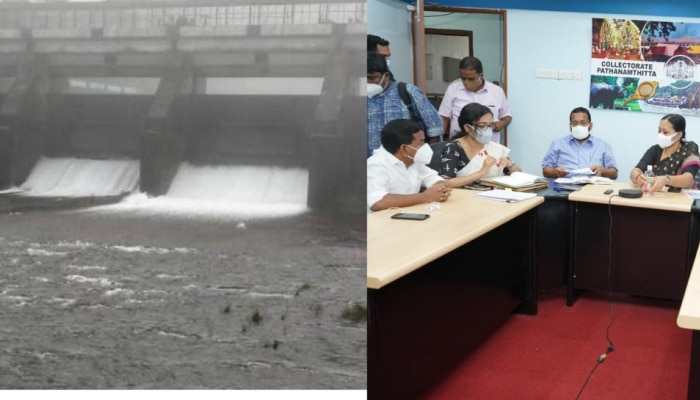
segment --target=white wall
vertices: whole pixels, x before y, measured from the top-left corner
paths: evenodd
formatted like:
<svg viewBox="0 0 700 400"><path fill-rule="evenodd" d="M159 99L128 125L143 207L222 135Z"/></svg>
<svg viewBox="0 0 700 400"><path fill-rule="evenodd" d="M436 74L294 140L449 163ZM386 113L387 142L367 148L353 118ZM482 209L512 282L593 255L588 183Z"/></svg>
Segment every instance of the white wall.
<svg viewBox="0 0 700 400"><path fill-rule="evenodd" d="M391 64L390 69L397 81L413 83L413 70L411 20L411 14L407 9L407 4L396 0L368 0L367 5L367 30L368 34L372 34L382 37L390 42L391 55Z"/></svg>
<svg viewBox="0 0 700 400"><path fill-rule="evenodd" d="M508 129L508 146L512 149L510 157L523 167L526 172L541 173L541 160L552 139L568 134L568 117L571 110L578 106L588 107L590 80L590 51L592 39L591 18L613 17L613 15L580 13L509 10L507 15L508 27L508 97L514 119ZM591 113L594 125L593 134L605 139L612 145L619 167L619 180L628 181L629 174L648 147L656 143L658 123L663 114L594 109ZM534 78L535 68L574 70L582 71L582 80L556 80ZM700 117L685 116L687 123L687 138L700 143ZM665 21L700 22L697 18L669 18L660 18ZM651 16L625 15L615 15L616 18L647 19Z"/></svg>
<svg viewBox="0 0 700 400"><path fill-rule="evenodd" d="M700 23L700 19L627 14L622 15L519 10L507 10L508 96L514 119L508 130L508 147L512 148L511 157L527 172L541 174L541 161L552 139L568 134L568 114L577 106L588 107L590 78L591 19L611 17L635 19L657 19L668 21ZM627 182L629 173L649 146L655 144L658 123L663 114L646 113L591 109L594 126L593 133L611 143L619 166L619 180ZM405 4L395 0L368 0L368 32L377 34L391 41L392 57L392 69L400 80L412 81L410 14L405 9ZM536 79L534 73L536 68L582 71L582 80L566 80ZM686 116L688 139L700 143L700 117ZM475 54L478 58L477 46L475 42Z"/></svg>

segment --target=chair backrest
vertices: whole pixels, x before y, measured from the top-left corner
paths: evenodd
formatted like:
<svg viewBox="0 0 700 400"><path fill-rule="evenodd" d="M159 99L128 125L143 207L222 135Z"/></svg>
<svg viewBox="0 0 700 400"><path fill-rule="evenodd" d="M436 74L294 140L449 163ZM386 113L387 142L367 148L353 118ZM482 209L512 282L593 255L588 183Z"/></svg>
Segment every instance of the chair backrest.
<svg viewBox="0 0 700 400"><path fill-rule="evenodd" d="M432 159L428 165L431 169L438 171L440 166L442 153L444 149L446 144L450 142L447 141L440 142L434 143L430 145L433 151Z"/></svg>

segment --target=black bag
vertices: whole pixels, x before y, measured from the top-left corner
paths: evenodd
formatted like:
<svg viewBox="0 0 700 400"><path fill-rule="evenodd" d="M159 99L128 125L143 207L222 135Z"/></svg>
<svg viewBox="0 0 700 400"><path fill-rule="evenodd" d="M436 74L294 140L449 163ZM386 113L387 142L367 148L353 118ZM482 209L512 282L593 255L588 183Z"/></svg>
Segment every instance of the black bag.
<svg viewBox="0 0 700 400"><path fill-rule="evenodd" d="M411 119L420 125L424 133L427 135L426 128L422 120L416 111L415 111L411 96L407 90L406 83L404 82L398 82L398 91L401 98L404 103L407 107L411 115Z"/></svg>

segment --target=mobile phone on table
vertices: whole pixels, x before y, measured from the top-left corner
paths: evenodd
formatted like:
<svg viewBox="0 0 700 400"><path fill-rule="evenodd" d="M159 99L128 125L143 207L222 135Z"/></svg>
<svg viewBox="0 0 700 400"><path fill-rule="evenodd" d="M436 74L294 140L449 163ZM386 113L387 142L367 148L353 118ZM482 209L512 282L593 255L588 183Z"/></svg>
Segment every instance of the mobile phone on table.
<svg viewBox="0 0 700 400"><path fill-rule="evenodd" d="M419 220L418 221L424 220L430 217L430 215L428 214L416 213L398 213L391 216L392 219Z"/></svg>

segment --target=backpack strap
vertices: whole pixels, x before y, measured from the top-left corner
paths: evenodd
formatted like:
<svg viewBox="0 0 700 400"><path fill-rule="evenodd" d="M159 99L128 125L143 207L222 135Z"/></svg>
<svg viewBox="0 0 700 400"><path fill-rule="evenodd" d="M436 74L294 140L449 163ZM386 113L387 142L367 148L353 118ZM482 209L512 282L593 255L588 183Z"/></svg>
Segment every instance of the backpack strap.
<svg viewBox="0 0 700 400"><path fill-rule="evenodd" d="M415 114L413 108L412 99L407 89L405 82L398 82L398 91L401 98L404 103L407 107L411 115L411 119L415 121L419 120Z"/></svg>

